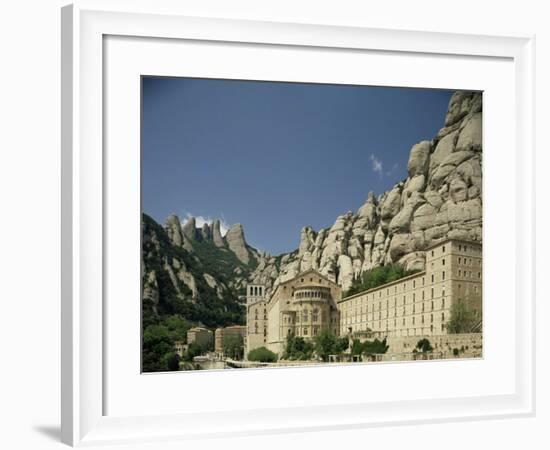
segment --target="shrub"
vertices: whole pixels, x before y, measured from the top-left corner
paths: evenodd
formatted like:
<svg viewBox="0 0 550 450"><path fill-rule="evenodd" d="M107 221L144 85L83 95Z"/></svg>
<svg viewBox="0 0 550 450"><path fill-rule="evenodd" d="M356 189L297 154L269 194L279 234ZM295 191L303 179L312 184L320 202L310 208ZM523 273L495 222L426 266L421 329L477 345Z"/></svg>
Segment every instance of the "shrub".
<svg viewBox="0 0 550 450"><path fill-rule="evenodd" d="M376 338L372 341L368 341L363 342L363 346L362 353L367 354L382 354L386 353L389 347L386 342L385 338L381 341Z"/></svg>
<svg viewBox="0 0 550 450"><path fill-rule="evenodd" d="M422 352L429 352L433 351L433 346L432 348L430 341L426 338L422 338L424 339L419 340L416 345L416 349L417 349Z"/></svg>
<svg viewBox="0 0 550 450"><path fill-rule="evenodd" d="M276 362L278 358L276 353L271 351L265 347L261 347L251 350L248 354L248 361L267 362Z"/></svg>
<svg viewBox="0 0 550 450"><path fill-rule="evenodd" d="M185 358L188 361L192 361L195 356L199 356L203 353L203 349L202 348L198 343L194 342L188 345L188 346Z"/></svg>
<svg viewBox="0 0 550 450"><path fill-rule="evenodd" d="M464 302L459 301L452 304L451 308L450 319L447 325L447 329L450 334L470 333L479 321L480 320L480 316L466 306Z"/></svg>
<svg viewBox="0 0 550 450"><path fill-rule="evenodd" d="M283 356L283 359L294 360L308 360L312 359L314 349L313 344L309 341L307 341L302 337L291 335L287 338L285 349Z"/></svg>
<svg viewBox="0 0 550 450"><path fill-rule="evenodd" d="M352 285L349 290L343 293L342 297L344 298L379 286L419 272L418 270L405 270L400 264L394 263L390 263L364 272L360 277L353 280Z"/></svg>
<svg viewBox="0 0 550 450"><path fill-rule="evenodd" d="M238 360L242 358L244 351L244 343L242 335L229 335L223 337L222 346L224 354L230 358Z"/></svg>

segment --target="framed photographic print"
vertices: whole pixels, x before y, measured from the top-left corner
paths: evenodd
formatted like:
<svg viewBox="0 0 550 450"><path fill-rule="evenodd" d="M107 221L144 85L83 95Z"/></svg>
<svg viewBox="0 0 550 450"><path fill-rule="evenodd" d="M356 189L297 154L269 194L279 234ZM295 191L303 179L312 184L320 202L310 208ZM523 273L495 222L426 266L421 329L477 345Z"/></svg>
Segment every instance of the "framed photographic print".
<svg viewBox="0 0 550 450"><path fill-rule="evenodd" d="M482 357L482 92L236 80L146 77L142 77L141 167L142 217L142 372L308 366L332 362L406 361Z"/></svg>
<svg viewBox="0 0 550 450"><path fill-rule="evenodd" d="M63 440L72 445L307 430L528 415L533 413L533 206L532 202L533 42L530 37L484 36L189 17L180 11L164 14L96 9L85 3L63 9L63 391Z"/></svg>

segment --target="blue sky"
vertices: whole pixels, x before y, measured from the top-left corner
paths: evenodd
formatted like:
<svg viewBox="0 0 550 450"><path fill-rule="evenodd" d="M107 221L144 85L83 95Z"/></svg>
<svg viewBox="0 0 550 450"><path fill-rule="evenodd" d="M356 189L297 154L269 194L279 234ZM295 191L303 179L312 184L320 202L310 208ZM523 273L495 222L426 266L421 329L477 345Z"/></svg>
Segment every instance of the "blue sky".
<svg viewBox="0 0 550 450"><path fill-rule="evenodd" d="M407 176L406 168L410 147L419 141L432 139L441 127L452 91L420 89L196 79L143 77L142 106L142 210L162 224L168 214L175 213L183 220L190 215L210 220L218 217L227 225L242 223L247 243L274 254L290 251L298 247L301 226L309 225L316 229L331 226L338 215L357 210L364 202L370 190L379 195Z"/></svg>

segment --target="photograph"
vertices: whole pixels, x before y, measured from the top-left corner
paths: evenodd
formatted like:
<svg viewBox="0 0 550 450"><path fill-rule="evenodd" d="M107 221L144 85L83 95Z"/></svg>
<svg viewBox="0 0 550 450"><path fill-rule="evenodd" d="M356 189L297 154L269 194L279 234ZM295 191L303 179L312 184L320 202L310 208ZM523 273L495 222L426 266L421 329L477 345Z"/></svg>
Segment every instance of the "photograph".
<svg viewBox="0 0 550 450"><path fill-rule="evenodd" d="M483 263L482 92L447 89L151 76L141 76L141 300L141 333L141 372L298 367L321 365L470 359L483 357Z"/></svg>

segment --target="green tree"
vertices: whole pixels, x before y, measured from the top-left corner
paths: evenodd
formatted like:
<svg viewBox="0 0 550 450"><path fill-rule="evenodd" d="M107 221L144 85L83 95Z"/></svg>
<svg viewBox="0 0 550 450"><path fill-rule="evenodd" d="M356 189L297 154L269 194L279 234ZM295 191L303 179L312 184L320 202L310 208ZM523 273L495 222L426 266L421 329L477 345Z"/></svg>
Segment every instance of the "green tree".
<svg viewBox="0 0 550 450"><path fill-rule="evenodd" d="M278 358L276 353L269 350L265 347L261 347L251 350L248 354L248 361L269 362L276 362Z"/></svg>
<svg viewBox="0 0 550 450"><path fill-rule="evenodd" d="M204 350L202 348L198 343L194 342L192 342L192 343L188 345L187 350L185 357L186 361L192 361L194 357L203 354Z"/></svg>
<svg viewBox="0 0 550 450"><path fill-rule="evenodd" d="M244 350L244 343L242 335L229 335L224 337L222 341L222 345L223 353L230 358L238 360L243 358Z"/></svg>
<svg viewBox="0 0 550 450"><path fill-rule="evenodd" d="M181 341L186 342L187 336L187 332L191 327L190 322L178 315L171 315L164 318L162 323L168 330L170 335L174 341Z"/></svg>
<svg viewBox="0 0 550 450"><path fill-rule="evenodd" d="M382 354L386 353L389 347L386 342L386 339L380 340L376 338L372 341L368 341L363 342L363 347L362 354Z"/></svg>
<svg viewBox="0 0 550 450"><path fill-rule="evenodd" d="M142 347L142 369L144 372L159 371L163 371L168 370L167 361L165 355L172 353L174 349L174 342L168 331L165 327L158 325L151 325L144 329Z"/></svg>
<svg viewBox="0 0 550 450"><path fill-rule="evenodd" d="M324 361L328 361L329 355L334 354L334 348L336 343L336 339L335 335L331 333L328 329L322 329L319 333L314 339L315 345L315 351L320 358Z"/></svg>
<svg viewBox="0 0 550 450"><path fill-rule="evenodd" d="M345 352L349 347L349 339L346 337L336 338L333 348L333 353L338 354Z"/></svg>
<svg viewBox="0 0 550 450"><path fill-rule="evenodd" d="M364 272L361 276L353 280L352 285L349 290L343 293L343 297L347 297L363 291L368 290L413 274L418 272L418 270L405 270L400 264L394 263L383 265Z"/></svg>
<svg viewBox="0 0 550 450"><path fill-rule="evenodd" d="M179 370L179 365L180 359L179 355L174 352L170 352L163 356L162 361L163 359L163 363L167 370L171 371L175 371Z"/></svg>
<svg viewBox="0 0 550 450"><path fill-rule="evenodd" d="M351 350L351 354L354 355L361 355L363 352L363 345L360 341L359 339L354 339L352 343Z"/></svg>
<svg viewBox="0 0 550 450"><path fill-rule="evenodd" d="M447 324L447 331L451 334L470 333L474 327L478 324L480 317L473 311L466 306L465 302L459 301L453 303L451 306L450 318Z"/></svg>
<svg viewBox="0 0 550 450"><path fill-rule="evenodd" d="M433 348L430 342L427 338L423 338L417 342L416 347L419 351L424 353L433 351Z"/></svg>
<svg viewBox="0 0 550 450"><path fill-rule="evenodd" d="M283 355L283 359L296 360L308 360L312 359L314 349L313 345L311 341L307 341L302 337L298 336L290 335L287 339Z"/></svg>

